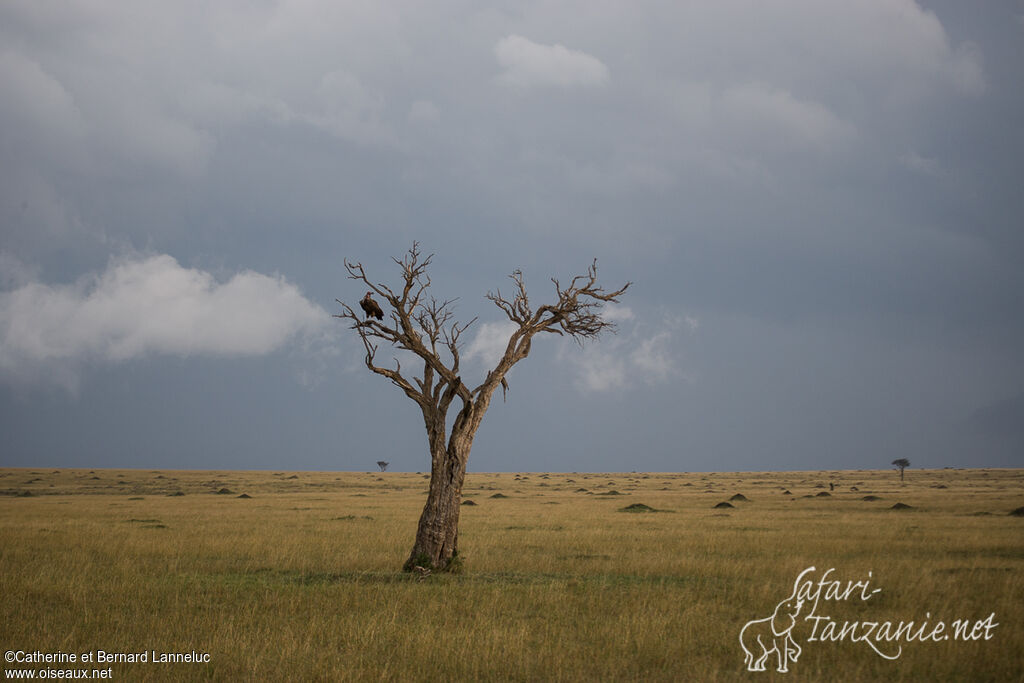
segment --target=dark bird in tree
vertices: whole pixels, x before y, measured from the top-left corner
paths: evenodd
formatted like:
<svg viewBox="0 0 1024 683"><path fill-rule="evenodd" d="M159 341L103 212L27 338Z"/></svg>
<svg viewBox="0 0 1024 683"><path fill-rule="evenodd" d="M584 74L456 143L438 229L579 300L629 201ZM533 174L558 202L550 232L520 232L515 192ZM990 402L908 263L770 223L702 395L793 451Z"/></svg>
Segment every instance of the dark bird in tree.
<svg viewBox="0 0 1024 683"><path fill-rule="evenodd" d="M372 292L367 292L364 298L360 301L360 305L365 314L366 320L372 317L382 321L384 316L383 311L376 301L372 297Z"/></svg>
<svg viewBox="0 0 1024 683"><path fill-rule="evenodd" d="M529 354L535 337L549 333L567 336L581 344L615 329L614 322L603 317L603 305L617 302L630 283L609 292L598 284L596 263L564 285L552 277L553 289L547 303L538 306L529 298L521 270L512 272L510 293L495 292L485 295L513 325L502 356L478 385L467 384L462 378L460 337L475 320L463 323L454 320L453 299L439 300L430 295L431 282L427 272L433 256L423 257L416 242L403 259L393 259L401 273L400 286L394 289L371 280L360 263L344 262L350 278L362 282L388 302L392 315L388 324L381 323L381 313L372 321L368 302L379 311L368 295L360 303L368 319L360 319L354 309L339 300L343 312L334 316L349 321L365 347L365 364L371 372L385 377L418 405L424 420L431 459L431 470L428 497L421 515L413 548L403 568L407 571L458 570L458 524L467 462L476 432L498 387L507 392L506 374ZM396 356L393 368L381 363L377 353L380 344L411 354L422 368L418 376L402 366ZM447 419L449 408L455 404L457 413L453 420Z"/></svg>

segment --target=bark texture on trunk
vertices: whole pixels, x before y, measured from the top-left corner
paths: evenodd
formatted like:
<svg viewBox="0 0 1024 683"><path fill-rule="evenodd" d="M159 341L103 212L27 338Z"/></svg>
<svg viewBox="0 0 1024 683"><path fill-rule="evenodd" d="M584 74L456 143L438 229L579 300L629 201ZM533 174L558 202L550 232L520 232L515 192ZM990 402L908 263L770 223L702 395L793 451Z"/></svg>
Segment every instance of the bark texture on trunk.
<svg viewBox="0 0 1024 683"><path fill-rule="evenodd" d="M465 476L465 472L473 435L459 429L460 425L468 427L464 422L457 420L451 439L446 446L443 432L428 428L431 449L432 467L428 497L419 521L415 542L404 568L407 572L417 566L437 571L444 571L458 568L452 565L458 553L458 526L462 500L461 495Z"/></svg>
<svg viewBox="0 0 1024 683"><path fill-rule="evenodd" d="M468 459L475 435L489 407L493 393L500 384L500 376L492 374L479 391L475 401L466 402L454 421L449 440L445 441L445 409L440 410L432 406L422 407L432 458L432 467L428 497L419 521L414 547L403 569L411 572L417 565L430 570L449 571L458 570L458 524L462 501L461 496Z"/></svg>

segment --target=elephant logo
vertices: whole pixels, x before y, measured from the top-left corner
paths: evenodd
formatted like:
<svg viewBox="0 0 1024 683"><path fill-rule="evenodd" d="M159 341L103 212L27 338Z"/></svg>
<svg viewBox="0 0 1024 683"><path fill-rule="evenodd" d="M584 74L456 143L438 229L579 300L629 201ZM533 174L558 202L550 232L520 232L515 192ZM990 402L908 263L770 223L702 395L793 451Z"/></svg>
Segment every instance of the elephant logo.
<svg viewBox="0 0 1024 683"><path fill-rule="evenodd" d="M794 594L779 603L771 616L747 622L740 633L740 643L745 655L744 662L750 672L765 671L769 656L775 652L777 656L777 672L787 673L789 661L796 662L802 651L798 644L793 640L792 631L796 622L796 617L803 605L803 600L798 599L794 589Z"/></svg>

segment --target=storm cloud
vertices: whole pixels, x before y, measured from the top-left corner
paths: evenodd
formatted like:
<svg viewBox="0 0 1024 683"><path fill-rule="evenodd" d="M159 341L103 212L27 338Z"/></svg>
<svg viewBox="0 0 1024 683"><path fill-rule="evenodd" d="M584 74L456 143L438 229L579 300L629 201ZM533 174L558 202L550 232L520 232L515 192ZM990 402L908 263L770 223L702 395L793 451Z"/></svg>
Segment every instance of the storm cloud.
<svg viewBox="0 0 1024 683"><path fill-rule="evenodd" d="M394 282L394 262L414 240L435 257L432 278L439 298L456 298L460 320L480 319L466 336L466 373L483 373L503 347L504 320L483 296L519 267L536 302L596 259L608 287L635 281L616 310L620 331L582 349L551 336L537 341L529 359L509 376L511 391L484 421L471 469L741 469L884 466L897 456L922 464L1021 464L1020 437L1011 425L1024 387L1024 233L1024 147L1020 8L906 0L658 3L454 3L281 1L219 5L75 0L56 5L18 0L0 5L0 425L11 437L4 464L132 463L159 439L161 458L179 454L219 466L277 466L281 450L306 467L362 468L384 458L400 469L422 469L423 437L407 399L361 367L364 350L330 314L363 294L344 274L342 259L362 261L375 281ZM152 387L183 411L176 422L205 428L162 429ZM122 437L82 438L95 425Z"/></svg>

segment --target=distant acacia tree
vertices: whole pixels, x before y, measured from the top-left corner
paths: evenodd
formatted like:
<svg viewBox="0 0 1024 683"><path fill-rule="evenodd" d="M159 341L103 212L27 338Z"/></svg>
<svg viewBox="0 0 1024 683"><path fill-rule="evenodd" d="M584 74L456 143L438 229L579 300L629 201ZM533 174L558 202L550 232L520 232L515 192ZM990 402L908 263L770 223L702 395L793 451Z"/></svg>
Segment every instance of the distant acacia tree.
<svg viewBox="0 0 1024 683"><path fill-rule="evenodd" d="M617 301L631 283L609 293L597 284L596 259L584 275L574 277L565 288L553 277L554 301L536 307L530 302L520 270L511 273L513 285L511 295L487 292L486 298L495 304L515 326L498 363L475 388L462 380L460 361L460 338L476 318L465 323L455 322L452 307L454 299L439 300L429 295L431 283L427 271L434 256L423 257L416 242L401 259L392 259L401 271L400 286L395 290L368 277L361 263L344 262L350 279L361 281L380 297L389 317L379 321L367 315L361 316L351 306L337 299L344 312L334 316L349 321L365 347L365 364L369 370L388 379L420 407L426 430L431 460L429 495L421 515L413 548L403 567L407 572L418 566L431 570L451 570L458 551L458 525L464 476L473 440L497 388L508 391L506 376L514 365L528 356L534 336L541 332L567 335L581 344L605 331L614 331L614 324L601 316L604 303ZM410 375L395 357L393 367L386 367L377 360L379 342L412 353L423 367L418 377ZM446 420L449 408L457 398L460 406L447 435Z"/></svg>
<svg viewBox="0 0 1024 683"><path fill-rule="evenodd" d="M895 466L900 471L901 483L904 479L904 472L905 468L910 466L910 461L905 458L901 458L894 460L891 464Z"/></svg>
<svg viewBox="0 0 1024 683"><path fill-rule="evenodd" d="M380 469L381 473L382 472L386 471L388 466L389 466L389 462L385 461L377 461L377 463L376 463Z"/></svg>

